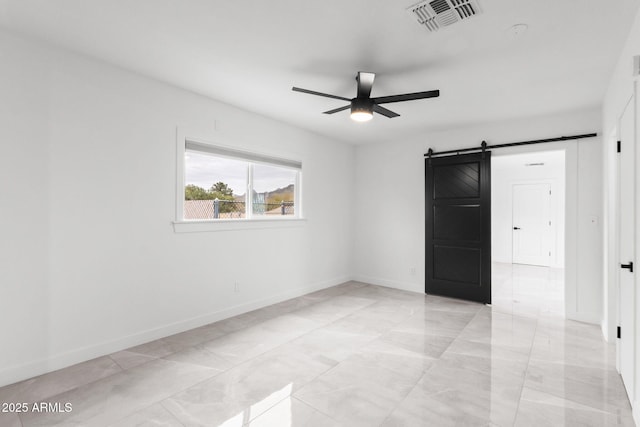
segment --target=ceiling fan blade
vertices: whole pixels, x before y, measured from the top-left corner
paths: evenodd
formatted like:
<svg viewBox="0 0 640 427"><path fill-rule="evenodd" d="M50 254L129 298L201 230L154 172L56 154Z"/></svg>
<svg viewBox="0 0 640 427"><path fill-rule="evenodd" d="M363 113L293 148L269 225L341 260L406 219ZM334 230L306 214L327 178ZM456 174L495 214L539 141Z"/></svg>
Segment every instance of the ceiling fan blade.
<svg viewBox="0 0 640 427"><path fill-rule="evenodd" d="M374 104L373 107L373 111L374 111L380 114L389 118L399 117L400 115L392 111L378 105Z"/></svg>
<svg viewBox="0 0 640 427"><path fill-rule="evenodd" d="M439 90L431 90L433 91L428 91L397 95L388 96L373 98L372 99L376 104L389 103L407 101L427 98L438 97L439 95Z"/></svg>
<svg viewBox="0 0 640 427"><path fill-rule="evenodd" d="M336 99L347 101L352 101L348 98L346 98L334 95L319 92L300 88L296 87L292 87L292 90L295 91L309 94L314 95L326 97Z"/></svg>
<svg viewBox="0 0 640 427"><path fill-rule="evenodd" d="M369 98L371 93L373 83L375 77L375 73L363 72L358 72L357 79L356 77L357 83L357 98Z"/></svg>
<svg viewBox="0 0 640 427"><path fill-rule="evenodd" d="M335 109L323 112L323 114L334 114L334 113L342 111L350 108L351 106L352 105L348 105L346 106L340 107Z"/></svg>

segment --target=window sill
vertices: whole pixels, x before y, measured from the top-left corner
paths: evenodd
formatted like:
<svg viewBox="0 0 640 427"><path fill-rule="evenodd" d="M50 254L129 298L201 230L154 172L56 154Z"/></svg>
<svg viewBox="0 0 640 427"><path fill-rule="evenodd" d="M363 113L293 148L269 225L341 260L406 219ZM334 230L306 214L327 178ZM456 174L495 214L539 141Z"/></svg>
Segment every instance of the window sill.
<svg viewBox="0 0 640 427"><path fill-rule="evenodd" d="M246 219L224 220L179 221L173 222L174 232L179 233L204 232L214 232L239 230L262 229L290 228L301 227L306 223L306 219L302 218L275 219L271 218L269 219Z"/></svg>

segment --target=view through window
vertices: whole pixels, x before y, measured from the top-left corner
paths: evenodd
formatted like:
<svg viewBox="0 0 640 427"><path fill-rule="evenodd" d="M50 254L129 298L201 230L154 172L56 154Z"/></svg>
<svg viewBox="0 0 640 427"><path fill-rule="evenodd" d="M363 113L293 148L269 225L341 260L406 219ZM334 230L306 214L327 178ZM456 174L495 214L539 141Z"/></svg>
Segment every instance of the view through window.
<svg viewBox="0 0 640 427"><path fill-rule="evenodd" d="M193 143L191 149L188 142L184 160L185 170L183 220L253 219L298 218L296 206L299 190L298 185L301 168L300 163L284 160L267 158L263 156L212 147L204 148Z"/></svg>

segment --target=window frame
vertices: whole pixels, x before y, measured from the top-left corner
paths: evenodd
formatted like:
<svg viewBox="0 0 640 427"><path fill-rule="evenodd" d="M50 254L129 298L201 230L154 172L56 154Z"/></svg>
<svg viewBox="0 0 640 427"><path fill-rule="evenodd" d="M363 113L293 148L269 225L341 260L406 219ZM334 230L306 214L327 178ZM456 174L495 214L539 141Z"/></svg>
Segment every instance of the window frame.
<svg viewBox="0 0 640 427"><path fill-rule="evenodd" d="M173 222L174 232L193 232L235 230L262 228L274 228L299 226L306 221L303 215L302 200L302 162L272 155L228 146L214 142L208 138L190 136L182 130L178 128L176 143L176 189L175 218ZM184 219L184 203L186 179L185 155L188 150L199 151L221 157L226 157L247 162L247 188L245 192L245 218L192 220ZM276 216L253 215L253 166L257 163L297 170L294 186L294 215Z"/></svg>

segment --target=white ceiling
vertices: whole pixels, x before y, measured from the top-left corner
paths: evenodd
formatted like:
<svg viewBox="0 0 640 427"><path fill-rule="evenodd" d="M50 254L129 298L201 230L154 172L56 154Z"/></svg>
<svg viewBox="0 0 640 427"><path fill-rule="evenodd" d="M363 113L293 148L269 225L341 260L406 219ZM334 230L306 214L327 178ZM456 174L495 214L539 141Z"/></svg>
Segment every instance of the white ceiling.
<svg viewBox="0 0 640 427"><path fill-rule="evenodd" d="M417 1L359 0L246 0L0 0L0 26L88 55L222 101L339 140L358 144L405 139L428 131L483 122L588 108L600 105L617 58L640 2L631 0L479 0L484 13L472 19L432 34L417 24L405 9ZM351 98L355 95L355 75L357 71L377 72L372 97L436 89L442 91L439 98L384 105L402 115L391 120L377 114L370 123L351 122L347 111L327 116L320 112L344 105L342 101L291 92L292 85ZM530 29L521 37L514 39L506 29L517 23L526 23Z"/></svg>

